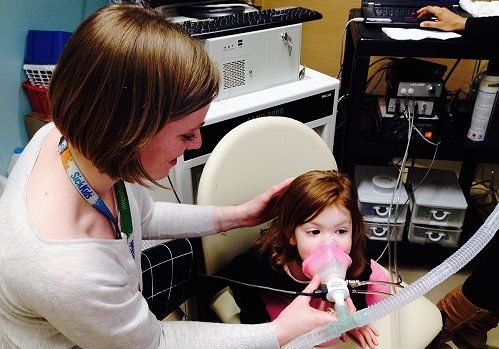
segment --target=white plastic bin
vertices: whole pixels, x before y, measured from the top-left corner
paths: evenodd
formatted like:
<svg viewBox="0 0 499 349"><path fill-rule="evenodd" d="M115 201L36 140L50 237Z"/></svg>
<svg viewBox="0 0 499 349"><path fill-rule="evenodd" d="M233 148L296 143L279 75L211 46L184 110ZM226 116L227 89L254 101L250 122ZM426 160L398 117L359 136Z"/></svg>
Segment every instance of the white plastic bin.
<svg viewBox="0 0 499 349"><path fill-rule="evenodd" d="M450 247L457 247L459 242L460 236L462 231L460 228L442 227L435 226L431 225L417 225L410 223L408 231L408 240L414 243L422 244L429 243L439 244L443 246Z"/></svg>
<svg viewBox="0 0 499 349"><path fill-rule="evenodd" d="M390 216L390 222L395 222L398 224L405 224L408 204L408 196L405 187L401 185L394 195L398 171L395 167L383 166L379 166L357 165L355 171L355 180L358 193L360 210L366 221L378 223L387 223ZM392 204L390 215L390 203Z"/></svg>
<svg viewBox="0 0 499 349"><path fill-rule="evenodd" d="M461 228L465 217L467 206L466 200L458 182L456 174L452 171L431 169L427 176L422 180L428 169L422 168L413 168L409 170L408 178L410 190L415 190L411 204L411 222L418 225L433 225L441 227L448 227Z"/></svg>
<svg viewBox="0 0 499 349"><path fill-rule="evenodd" d="M366 234L369 239L374 240L380 240L387 241L390 234L390 241L401 241L403 236L405 225L404 223L388 224L388 222L383 223L373 222L366 222L368 229Z"/></svg>

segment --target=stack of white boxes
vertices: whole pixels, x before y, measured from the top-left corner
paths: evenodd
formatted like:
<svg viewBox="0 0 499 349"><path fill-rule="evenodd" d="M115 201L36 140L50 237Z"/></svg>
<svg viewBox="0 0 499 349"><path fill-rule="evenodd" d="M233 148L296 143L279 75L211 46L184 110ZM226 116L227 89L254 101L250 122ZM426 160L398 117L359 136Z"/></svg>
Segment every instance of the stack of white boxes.
<svg viewBox="0 0 499 349"><path fill-rule="evenodd" d="M408 175L408 180L409 190L414 193L410 203L411 215L411 220L408 232L408 240L415 243L434 243L449 247L457 247L461 233L467 207L467 203L457 180L457 176L453 171L439 170L430 170L423 168L410 168Z"/></svg>
<svg viewBox="0 0 499 349"><path fill-rule="evenodd" d="M358 194L360 210L368 226L368 230L367 235L369 239L380 240L401 241L402 239L405 226L408 204L408 196L405 188L403 184L396 188L398 173L398 168L387 166L377 166L357 165L355 171L355 178Z"/></svg>

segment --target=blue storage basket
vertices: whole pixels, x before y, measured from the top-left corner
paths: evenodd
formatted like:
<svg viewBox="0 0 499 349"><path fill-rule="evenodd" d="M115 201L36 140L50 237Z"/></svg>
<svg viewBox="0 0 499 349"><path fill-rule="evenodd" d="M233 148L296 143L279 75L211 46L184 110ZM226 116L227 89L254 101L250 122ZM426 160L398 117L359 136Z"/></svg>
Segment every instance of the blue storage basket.
<svg viewBox="0 0 499 349"><path fill-rule="evenodd" d="M51 64L51 65L56 64L61 52L72 33L70 32L56 31L28 30L25 60L25 64L38 64L42 65Z"/></svg>

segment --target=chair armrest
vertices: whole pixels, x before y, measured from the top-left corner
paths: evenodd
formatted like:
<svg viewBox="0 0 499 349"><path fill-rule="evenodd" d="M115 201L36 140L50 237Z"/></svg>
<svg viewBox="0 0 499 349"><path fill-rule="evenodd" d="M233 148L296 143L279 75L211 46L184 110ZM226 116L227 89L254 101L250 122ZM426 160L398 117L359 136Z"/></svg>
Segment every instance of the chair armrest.
<svg viewBox="0 0 499 349"><path fill-rule="evenodd" d="M236 324L240 323L240 309L236 303L234 299L231 291L229 287L226 287L221 290L215 294L210 305L210 307L215 313L218 317L223 323L229 323Z"/></svg>

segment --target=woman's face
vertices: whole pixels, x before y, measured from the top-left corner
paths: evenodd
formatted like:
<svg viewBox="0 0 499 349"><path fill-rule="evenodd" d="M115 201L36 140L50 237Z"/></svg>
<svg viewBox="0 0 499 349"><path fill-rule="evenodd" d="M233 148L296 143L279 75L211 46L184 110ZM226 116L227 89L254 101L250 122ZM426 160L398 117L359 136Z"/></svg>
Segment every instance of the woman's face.
<svg viewBox="0 0 499 349"><path fill-rule="evenodd" d="M302 225L297 226L295 230L294 236L290 238L290 244L296 245L301 259L304 260L314 252L325 242L330 242L349 255L352 244L352 222L350 213L345 210L340 210L335 204L327 207L316 217L312 220Z"/></svg>
<svg viewBox="0 0 499 349"><path fill-rule="evenodd" d="M171 169L177 162L177 158L181 156L185 150L198 149L202 144L200 129L204 122L209 106L208 105L188 115L181 119L169 122L153 137L150 143L140 149L139 154L140 160L147 173L155 180L160 180L166 177Z"/></svg>

